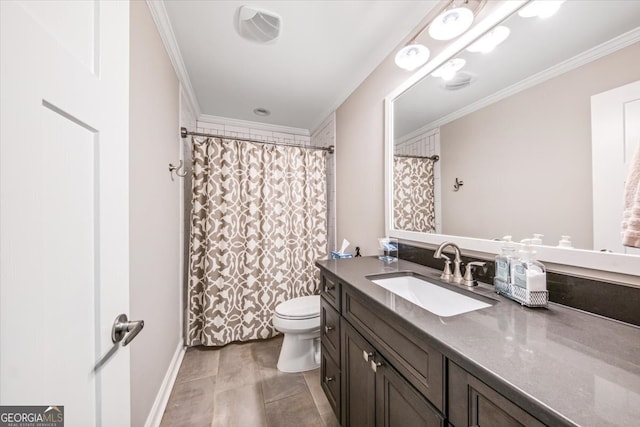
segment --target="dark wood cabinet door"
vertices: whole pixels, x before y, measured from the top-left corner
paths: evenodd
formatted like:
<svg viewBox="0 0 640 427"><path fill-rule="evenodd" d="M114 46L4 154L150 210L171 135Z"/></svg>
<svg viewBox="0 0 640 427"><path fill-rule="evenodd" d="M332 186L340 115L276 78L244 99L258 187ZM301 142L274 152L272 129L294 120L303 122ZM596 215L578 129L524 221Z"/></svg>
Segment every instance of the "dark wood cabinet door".
<svg viewBox="0 0 640 427"><path fill-rule="evenodd" d="M324 349L328 351L334 360L339 361L340 359L340 315L329 303L325 298L321 298L321 341Z"/></svg>
<svg viewBox="0 0 640 427"><path fill-rule="evenodd" d="M370 355L374 355L374 349L345 321L341 318L342 346L342 423L342 427L373 427L375 423L375 374L368 359Z"/></svg>
<svg viewBox="0 0 640 427"><path fill-rule="evenodd" d="M377 348L384 358L389 361L398 372L405 378L439 410L444 413L444 395L445 367L444 356L431 345L410 332L397 321L393 319L384 317L364 298L345 287L342 298L342 316Z"/></svg>
<svg viewBox="0 0 640 427"><path fill-rule="evenodd" d="M401 376L391 367L387 365L385 361L376 359L377 363L382 363L376 370L376 427L444 427L444 419L425 397L420 394Z"/></svg>
<svg viewBox="0 0 640 427"><path fill-rule="evenodd" d="M517 427L521 426L534 427L544 427L542 423L511 401L454 363L449 360L449 421L456 427Z"/></svg>
<svg viewBox="0 0 640 427"><path fill-rule="evenodd" d="M331 356L323 344L321 350L321 386L337 418L340 419L341 413L340 399L341 397L341 371L339 368L338 364Z"/></svg>

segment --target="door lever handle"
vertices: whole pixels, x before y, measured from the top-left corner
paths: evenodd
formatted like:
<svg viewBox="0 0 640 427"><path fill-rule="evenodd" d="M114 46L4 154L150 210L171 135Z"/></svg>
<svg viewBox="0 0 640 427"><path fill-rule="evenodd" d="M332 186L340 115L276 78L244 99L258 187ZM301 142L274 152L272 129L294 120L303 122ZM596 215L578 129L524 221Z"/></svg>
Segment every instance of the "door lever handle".
<svg viewBox="0 0 640 427"><path fill-rule="evenodd" d="M112 339L113 343L118 343L124 339L122 346L127 346L138 334L144 327L144 320L132 321L128 321L128 318L126 314L121 314L115 319L112 330Z"/></svg>

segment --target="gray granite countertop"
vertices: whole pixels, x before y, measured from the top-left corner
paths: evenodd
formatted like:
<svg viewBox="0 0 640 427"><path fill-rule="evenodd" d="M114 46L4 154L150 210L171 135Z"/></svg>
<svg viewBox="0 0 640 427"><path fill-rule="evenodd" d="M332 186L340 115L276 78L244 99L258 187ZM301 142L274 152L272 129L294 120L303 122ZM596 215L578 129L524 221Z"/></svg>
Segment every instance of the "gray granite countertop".
<svg viewBox="0 0 640 427"><path fill-rule="evenodd" d="M391 293L367 279L368 275L401 271L412 271L439 282L439 271L403 260L387 265L373 256L351 259L317 261L317 265L334 275L379 305L384 316L396 316L436 343L443 354L548 424L588 426L640 426L640 328L551 303L548 308L528 308L494 293L492 286L482 284L470 291L494 300L491 307L450 317L440 317L399 297L391 298Z"/></svg>

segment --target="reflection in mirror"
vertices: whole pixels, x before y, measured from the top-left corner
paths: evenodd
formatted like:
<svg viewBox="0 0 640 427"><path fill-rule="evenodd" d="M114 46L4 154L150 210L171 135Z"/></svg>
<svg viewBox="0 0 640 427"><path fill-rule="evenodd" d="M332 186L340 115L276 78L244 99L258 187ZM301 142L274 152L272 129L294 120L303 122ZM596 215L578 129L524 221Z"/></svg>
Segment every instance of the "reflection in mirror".
<svg viewBox="0 0 640 427"><path fill-rule="evenodd" d="M430 154L402 153L409 147L403 146L397 147L394 157L393 170L394 189L393 197L394 201L394 210L393 215L395 228L403 230L429 233L440 232L440 222L436 222L435 202L436 198L434 192L436 187L434 177L434 166L440 157L432 153L436 149L433 145L425 144Z"/></svg>
<svg viewBox="0 0 640 427"><path fill-rule="evenodd" d="M521 17L516 13L501 24L509 29L508 37L491 52L465 50L455 58L465 60L461 69L443 73L447 78L427 76L396 99L393 108L393 150L396 167L401 155L439 156L439 162L425 161L424 170L431 168L433 173L420 181L409 178L420 176L404 164L393 178L393 229L420 231L495 240L509 234L518 240L542 233L544 245L556 246L563 236L569 235L574 248L635 253L619 244L625 164L640 141L640 95L630 94L640 77L640 1L566 1L555 15L547 19ZM619 88L629 97L613 107L626 112L619 117L620 125L627 124L626 130L615 138L613 131L606 150L620 155L592 157L592 129L609 116L592 118L592 96ZM399 197L400 193L417 193L418 182L427 187L412 203ZM603 198L597 188L614 188L617 197ZM416 223L433 223L427 231L414 228ZM412 221L398 221L398 214L404 217L415 216ZM463 186L453 187L462 180Z"/></svg>

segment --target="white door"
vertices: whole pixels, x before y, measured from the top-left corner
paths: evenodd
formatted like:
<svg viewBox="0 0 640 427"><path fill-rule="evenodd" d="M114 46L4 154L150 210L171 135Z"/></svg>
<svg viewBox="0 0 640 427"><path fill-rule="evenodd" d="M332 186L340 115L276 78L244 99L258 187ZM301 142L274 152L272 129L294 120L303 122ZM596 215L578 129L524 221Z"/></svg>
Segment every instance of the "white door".
<svg viewBox="0 0 640 427"><path fill-rule="evenodd" d="M608 249L615 252L640 255L640 249L624 247L621 242L621 228L623 205L624 183L627 177L633 155L640 145L640 80L596 95L591 97L592 146L594 226L594 250Z"/></svg>
<svg viewBox="0 0 640 427"><path fill-rule="evenodd" d="M114 346L110 338L113 321L119 313L128 313L128 125L129 3L121 1L1 1L0 5L1 25L1 96L0 319L0 405L64 405L65 426L128 426L130 421L129 347Z"/></svg>

